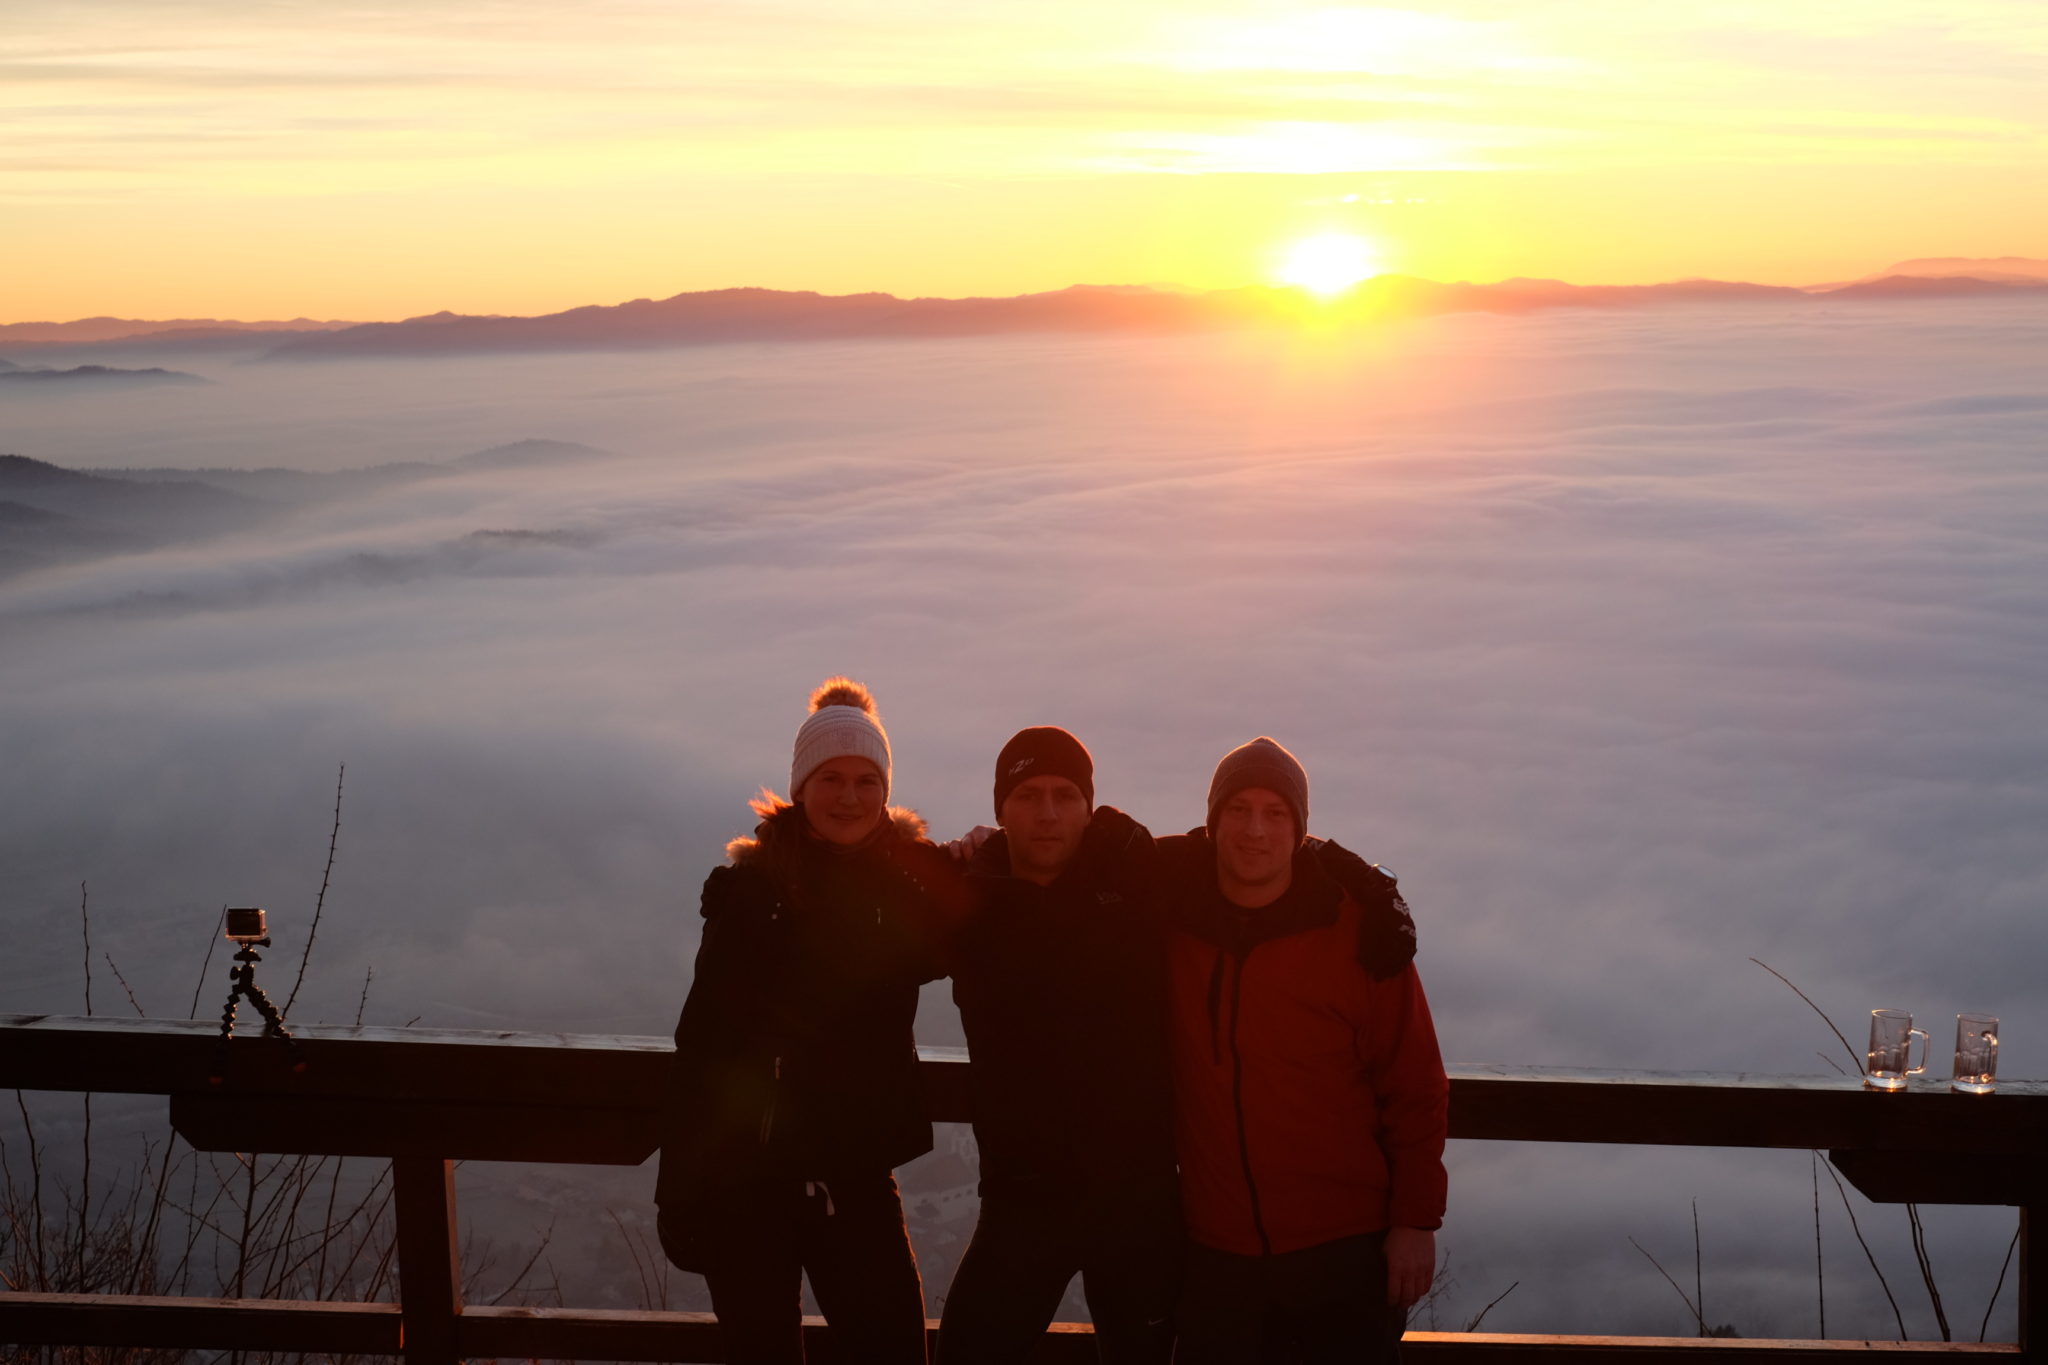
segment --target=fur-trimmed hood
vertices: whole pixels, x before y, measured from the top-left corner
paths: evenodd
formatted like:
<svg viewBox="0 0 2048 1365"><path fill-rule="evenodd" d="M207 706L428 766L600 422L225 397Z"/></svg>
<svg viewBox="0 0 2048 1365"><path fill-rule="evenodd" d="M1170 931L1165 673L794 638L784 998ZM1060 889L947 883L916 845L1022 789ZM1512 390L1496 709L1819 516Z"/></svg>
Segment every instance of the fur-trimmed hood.
<svg viewBox="0 0 2048 1365"><path fill-rule="evenodd" d="M766 861L775 842L781 838L801 837L803 816L797 805L771 792L765 791L749 804L761 819L753 835L736 837L728 842L725 850L728 862L736 867ZM914 809L890 805L886 811L889 823L897 837L910 843L927 839L928 823Z"/></svg>

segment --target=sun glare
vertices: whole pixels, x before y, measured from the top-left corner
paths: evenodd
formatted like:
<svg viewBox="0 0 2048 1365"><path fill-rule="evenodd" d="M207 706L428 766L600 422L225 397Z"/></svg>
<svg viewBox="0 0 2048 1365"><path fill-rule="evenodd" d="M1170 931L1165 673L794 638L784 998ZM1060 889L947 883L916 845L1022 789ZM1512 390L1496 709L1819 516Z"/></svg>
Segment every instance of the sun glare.
<svg viewBox="0 0 2048 1365"><path fill-rule="evenodd" d="M1274 277L1281 283L1296 286L1325 299L1338 295L1374 274L1377 265L1372 245L1363 238L1350 233L1330 232L1299 240L1286 248Z"/></svg>

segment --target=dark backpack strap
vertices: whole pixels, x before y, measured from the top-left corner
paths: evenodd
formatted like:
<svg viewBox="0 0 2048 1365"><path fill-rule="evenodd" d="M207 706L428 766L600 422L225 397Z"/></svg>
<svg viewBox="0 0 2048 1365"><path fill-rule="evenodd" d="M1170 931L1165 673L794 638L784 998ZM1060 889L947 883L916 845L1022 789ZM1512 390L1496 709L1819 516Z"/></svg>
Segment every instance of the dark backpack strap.
<svg viewBox="0 0 2048 1365"><path fill-rule="evenodd" d="M1414 921L1394 876L1330 840L1310 840L1310 846L1323 870L1339 883L1361 910L1359 936L1356 950L1358 963L1376 980L1388 980L1404 972L1415 956L1417 943Z"/></svg>

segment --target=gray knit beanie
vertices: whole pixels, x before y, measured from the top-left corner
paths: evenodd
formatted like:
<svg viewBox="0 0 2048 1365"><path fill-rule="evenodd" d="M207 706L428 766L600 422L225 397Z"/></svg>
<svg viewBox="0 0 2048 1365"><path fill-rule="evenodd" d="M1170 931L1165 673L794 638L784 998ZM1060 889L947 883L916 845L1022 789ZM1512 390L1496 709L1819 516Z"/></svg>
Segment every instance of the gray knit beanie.
<svg viewBox="0 0 2048 1365"><path fill-rule="evenodd" d="M1298 839L1306 840L1308 828L1309 786L1305 769L1292 753L1270 737L1261 736L1227 753L1216 766L1209 794L1207 827L1213 834L1220 808L1239 791L1255 788L1270 790L1287 802L1296 818Z"/></svg>
<svg viewBox="0 0 2048 1365"><path fill-rule="evenodd" d="M871 760L881 772L885 801L892 782L892 760L889 740L876 712L874 700L863 684L841 676L827 679L811 696L811 713L798 729L794 746L789 794L794 802L806 779L833 757L854 756Z"/></svg>

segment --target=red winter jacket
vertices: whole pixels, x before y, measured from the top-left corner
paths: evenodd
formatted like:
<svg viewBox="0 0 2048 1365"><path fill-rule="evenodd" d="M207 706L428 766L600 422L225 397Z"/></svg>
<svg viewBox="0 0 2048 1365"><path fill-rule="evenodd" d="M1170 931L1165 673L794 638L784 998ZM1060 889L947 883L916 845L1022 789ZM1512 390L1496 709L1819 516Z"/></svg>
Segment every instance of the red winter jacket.
<svg viewBox="0 0 2048 1365"><path fill-rule="evenodd" d="M1215 886L1213 852L1204 833L1160 842L1174 867L1170 962L1177 1139L1185 1213L1191 1237L1204 1246L1244 1256L1288 1252L1397 1225L1436 1229L1445 1213L1447 1179L1443 1164L1448 1088L1424 992L1412 965L1413 930L1392 878L1330 843L1298 853L1289 891L1267 907L1246 911L1225 900Z"/></svg>

